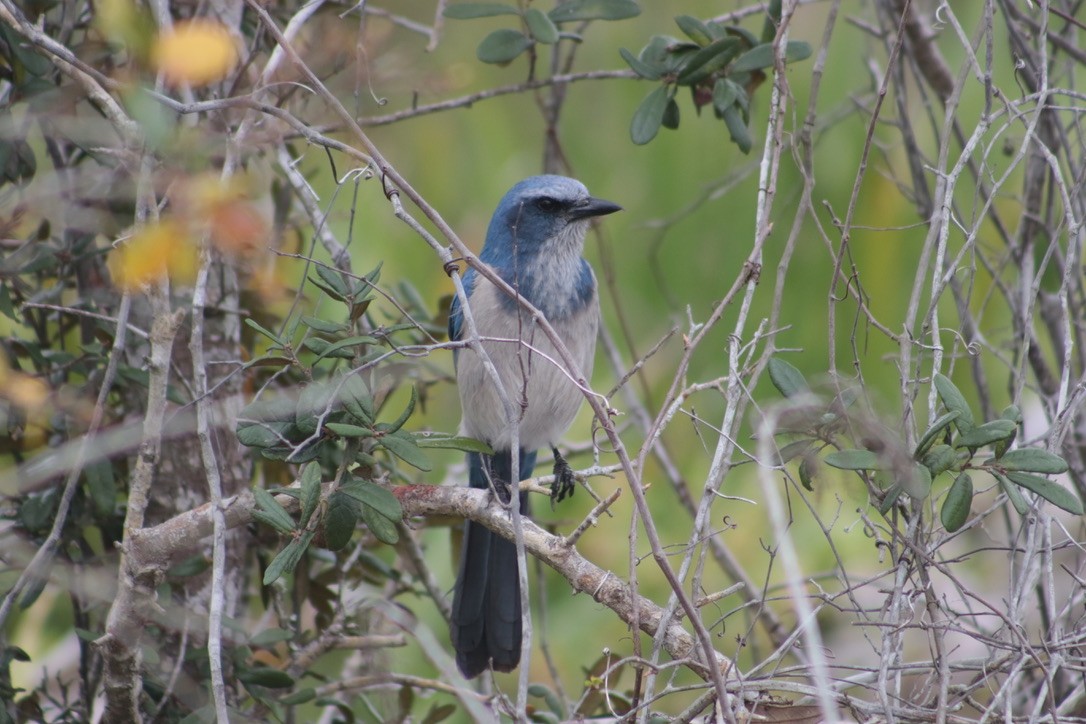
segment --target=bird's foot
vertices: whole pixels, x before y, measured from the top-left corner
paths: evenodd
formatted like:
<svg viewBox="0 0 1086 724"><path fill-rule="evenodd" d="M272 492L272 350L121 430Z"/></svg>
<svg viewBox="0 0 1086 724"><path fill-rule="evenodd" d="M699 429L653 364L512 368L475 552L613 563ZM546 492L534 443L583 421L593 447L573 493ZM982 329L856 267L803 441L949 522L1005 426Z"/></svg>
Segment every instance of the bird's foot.
<svg viewBox="0 0 1086 724"><path fill-rule="evenodd" d="M555 462L553 468L554 480L551 490L551 499L552 509L554 504L572 496L575 490L575 477L573 469L557 449L552 447Z"/></svg>

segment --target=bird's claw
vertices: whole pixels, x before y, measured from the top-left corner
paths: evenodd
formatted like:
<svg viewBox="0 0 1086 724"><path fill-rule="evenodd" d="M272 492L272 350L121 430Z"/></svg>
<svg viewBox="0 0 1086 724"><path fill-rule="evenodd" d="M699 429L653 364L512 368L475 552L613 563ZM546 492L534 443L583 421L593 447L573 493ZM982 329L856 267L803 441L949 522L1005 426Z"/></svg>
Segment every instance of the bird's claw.
<svg viewBox="0 0 1086 724"><path fill-rule="evenodd" d="M555 463L553 469L554 480L551 490L551 503L553 508L554 504L560 502L574 494L576 481L573 469L556 448L552 448Z"/></svg>

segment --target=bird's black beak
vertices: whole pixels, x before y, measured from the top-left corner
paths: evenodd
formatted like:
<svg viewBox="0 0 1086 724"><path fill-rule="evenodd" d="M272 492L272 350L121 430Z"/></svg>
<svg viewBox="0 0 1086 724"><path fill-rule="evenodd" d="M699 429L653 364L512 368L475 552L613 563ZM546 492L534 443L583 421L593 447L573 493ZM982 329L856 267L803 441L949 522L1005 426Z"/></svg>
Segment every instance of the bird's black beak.
<svg viewBox="0 0 1086 724"><path fill-rule="evenodd" d="M622 210L622 207L610 201L589 197L589 198L573 207L570 212L572 219L577 220L610 214Z"/></svg>

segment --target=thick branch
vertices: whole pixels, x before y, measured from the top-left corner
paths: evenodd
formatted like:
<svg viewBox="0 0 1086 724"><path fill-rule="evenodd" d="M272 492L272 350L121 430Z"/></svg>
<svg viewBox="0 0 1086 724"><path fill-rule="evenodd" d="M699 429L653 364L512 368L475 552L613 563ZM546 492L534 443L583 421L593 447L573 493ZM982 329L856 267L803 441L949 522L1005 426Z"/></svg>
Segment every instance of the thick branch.
<svg viewBox="0 0 1086 724"><path fill-rule="evenodd" d="M629 625L636 621L643 632L655 636L664 610L651 600L634 594L621 578L597 566L580 555L575 547L565 545L561 536L551 535L528 520L524 520L525 551L544 562L564 577L576 591L590 594L596 600L609 608ZM133 571L164 570L192 554L213 533L212 505L206 504L152 527L131 532L129 542L128 559ZM418 485L396 487L391 490L400 501L407 517L454 516L472 519L510 539L514 536L512 521L500 505L493 504L485 491L454 487ZM701 676L708 677L708 671L694 659L696 640L681 626L673 622L664 633L664 647L673 658L683 660ZM223 513L226 526L230 528L251 523L254 500L249 491L223 501ZM717 664L726 673L731 667L731 662L718 653ZM279 499L288 508L297 501L282 495Z"/></svg>

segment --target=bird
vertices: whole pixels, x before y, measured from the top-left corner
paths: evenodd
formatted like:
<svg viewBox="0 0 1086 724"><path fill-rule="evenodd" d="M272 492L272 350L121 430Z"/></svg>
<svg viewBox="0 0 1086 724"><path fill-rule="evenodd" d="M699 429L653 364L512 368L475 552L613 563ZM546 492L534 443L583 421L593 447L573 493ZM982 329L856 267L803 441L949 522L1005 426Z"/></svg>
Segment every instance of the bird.
<svg viewBox="0 0 1086 724"><path fill-rule="evenodd" d="M461 434L483 441L493 450L493 455L468 452L469 487L492 490L505 505L521 480L532 476L539 448L549 447L554 455L556 484L552 488L552 501L573 493L573 471L557 449L558 438L569 428L583 400L574 372L565 368L553 345L518 299L527 300L544 315L572 356L585 380L591 376L600 313L596 277L583 255L584 239L592 219L622 210L618 204L591 196L583 183L562 175L539 175L518 182L502 197L491 219L479 260L515 290L510 296L472 268L462 277L465 296L482 346L493 363L504 390L520 417L515 438L498 390L479 355L472 348L454 349L454 361L462 411ZM470 680L488 669L510 672L519 665L522 638L521 597L515 544L473 521L466 521L451 614L451 638L459 671ZM461 341L466 333L462 305L457 297L450 308L449 339ZM511 470L514 439L518 448L519 471ZM528 514L527 494L520 493L520 513Z"/></svg>

